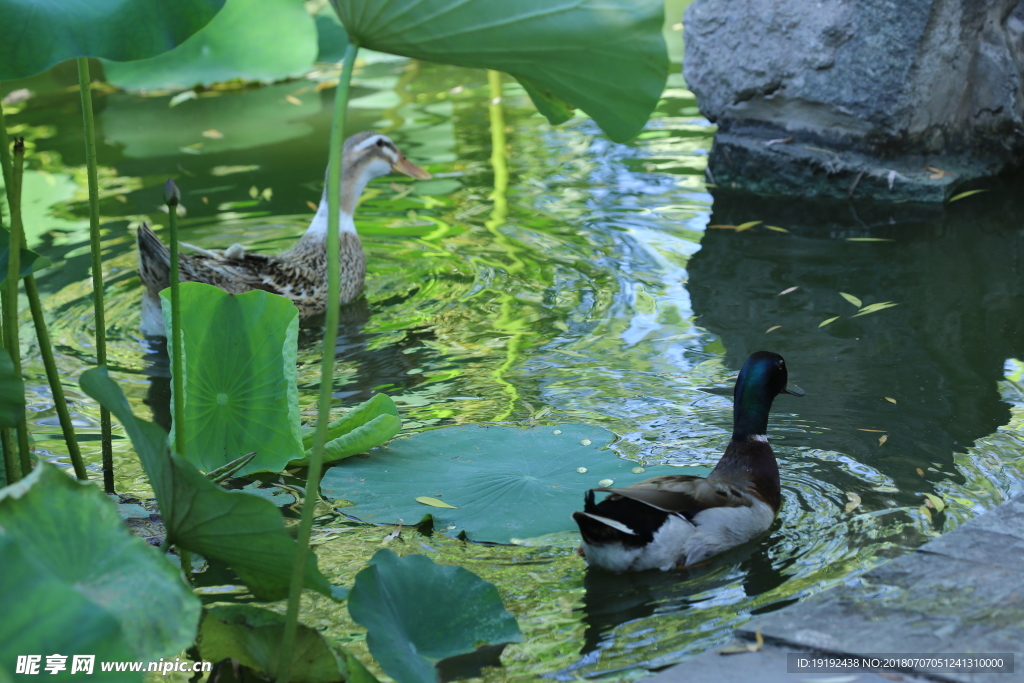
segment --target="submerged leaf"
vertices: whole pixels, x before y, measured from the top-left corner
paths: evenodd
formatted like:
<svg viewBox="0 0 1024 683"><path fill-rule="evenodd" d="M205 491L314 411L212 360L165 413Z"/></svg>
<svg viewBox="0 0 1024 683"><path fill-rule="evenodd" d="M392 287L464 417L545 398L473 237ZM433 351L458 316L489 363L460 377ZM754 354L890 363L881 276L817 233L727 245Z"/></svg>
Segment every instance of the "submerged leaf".
<svg viewBox="0 0 1024 683"><path fill-rule="evenodd" d="M862 307L862 303L860 299L850 294L843 292L839 292L840 296L841 296L847 301L860 309Z"/></svg>
<svg viewBox="0 0 1024 683"><path fill-rule="evenodd" d="M884 445L888 439L887 435L883 434L879 439L878 444L879 442L879 446Z"/></svg>

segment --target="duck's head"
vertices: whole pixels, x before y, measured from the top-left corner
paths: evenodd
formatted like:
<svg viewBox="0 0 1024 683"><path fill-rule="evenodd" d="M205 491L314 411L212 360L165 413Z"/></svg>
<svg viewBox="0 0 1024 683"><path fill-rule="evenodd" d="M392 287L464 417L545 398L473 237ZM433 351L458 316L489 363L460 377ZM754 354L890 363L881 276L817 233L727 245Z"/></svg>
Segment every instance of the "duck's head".
<svg viewBox="0 0 1024 683"><path fill-rule="evenodd" d="M343 152L344 176L365 176L367 180L395 172L421 180L431 179L430 173L411 162L386 135L372 131L365 131L351 136L345 142Z"/></svg>
<svg viewBox="0 0 1024 683"><path fill-rule="evenodd" d="M782 392L797 396L803 396L804 392L798 387L788 384L788 372L785 361L778 353L760 351L751 355L744 364L737 379L734 391L734 439L743 439L755 435L762 435L766 434L768 414L774 398Z"/></svg>

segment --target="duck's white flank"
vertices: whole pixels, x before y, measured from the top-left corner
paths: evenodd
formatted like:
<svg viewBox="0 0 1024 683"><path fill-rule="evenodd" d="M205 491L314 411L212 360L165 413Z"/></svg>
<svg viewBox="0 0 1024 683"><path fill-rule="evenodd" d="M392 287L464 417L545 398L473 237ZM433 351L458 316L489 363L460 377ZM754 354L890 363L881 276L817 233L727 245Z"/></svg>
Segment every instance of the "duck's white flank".
<svg viewBox="0 0 1024 683"><path fill-rule="evenodd" d="M669 570L681 564L688 566L752 539L769 528L774 520L774 513L768 505L758 500L751 506L709 508L696 514L692 522L677 514L671 514L654 535L652 541L643 547L633 548L616 543L599 545L583 542L584 553L589 563L617 572L653 569ZM594 515L588 516L619 530L635 535L626 525Z"/></svg>
<svg viewBox="0 0 1024 683"><path fill-rule="evenodd" d="M767 435L761 434L754 434L747 436L748 440L756 441L764 443L768 443L768 439Z"/></svg>

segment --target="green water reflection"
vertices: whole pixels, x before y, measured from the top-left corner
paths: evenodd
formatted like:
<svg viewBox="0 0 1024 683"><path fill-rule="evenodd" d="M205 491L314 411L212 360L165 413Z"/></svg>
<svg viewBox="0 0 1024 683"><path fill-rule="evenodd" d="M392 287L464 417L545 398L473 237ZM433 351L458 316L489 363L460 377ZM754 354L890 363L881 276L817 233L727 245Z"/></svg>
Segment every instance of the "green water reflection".
<svg viewBox="0 0 1024 683"><path fill-rule="evenodd" d="M704 186L704 165L714 132L677 76L644 133L631 145L610 144L588 120L552 130L513 83L504 82L499 104L484 73L377 57L358 68L350 130L384 130L436 179L423 184L390 177L372 183L356 215L369 264L366 306L347 313L337 344L336 396L340 405L386 390L400 406L408 431L452 423L499 421L590 422L618 433L617 454L644 462L711 465L729 440L731 380L747 354L762 347L783 353L806 399L777 402L770 429L783 473L785 504L773 531L699 572L612 577L584 570L571 533L545 548L483 547L406 530L389 548L461 563L498 585L528 640L510 648L488 681L607 674L626 679L712 647L752 614L777 608L867 568L1024 490L1021 454L1022 384L1024 291L1020 183L940 210L735 198ZM210 248L241 242L269 252L286 248L306 226L320 195L333 89L317 87L337 74L323 69L304 79L263 88L208 92L171 108L169 98L98 92L104 254L108 280L109 351L115 373L138 412L168 423L167 358L163 344L139 335L133 229L143 219L164 227L160 187L170 174L183 190L185 241ZM70 75L58 69L22 85L37 93L9 119L31 142L30 170L36 175L37 248L59 264L39 279L74 415L87 439L98 433L98 411L77 388L77 378L92 360L80 117ZM325 508L318 521L317 552L327 575L348 584L391 530L358 525ZM52 460L67 465L37 352L29 347L27 364L37 446ZM310 596L302 617L365 655L362 633L342 607ZM316 401L320 333L313 325L300 338L299 381L304 409ZM146 495L140 469L126 440L114 443L119 491ZM249 599L228 587L231 576L212 568L200 578L206 600ZM839 292L898 306L860 317ZM946 511L920 510L926 492L944 497ZM98 475L98 445L86 439L92 471ZM744 232L706 226L765 222Z"/></svg>

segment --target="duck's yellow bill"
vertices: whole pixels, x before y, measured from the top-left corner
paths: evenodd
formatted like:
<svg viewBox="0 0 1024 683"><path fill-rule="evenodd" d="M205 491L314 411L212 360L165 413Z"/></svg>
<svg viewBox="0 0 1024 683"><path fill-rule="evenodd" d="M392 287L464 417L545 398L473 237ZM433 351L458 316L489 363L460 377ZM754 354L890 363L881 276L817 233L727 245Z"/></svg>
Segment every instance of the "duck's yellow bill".
<svg viewBox="0 0 1024 683"><path fill-rule="evenodd" d="M432 178L431 174L413 163L403 156L392 166L393 171L421 180L427 180Z"/></svg>

